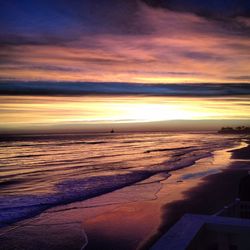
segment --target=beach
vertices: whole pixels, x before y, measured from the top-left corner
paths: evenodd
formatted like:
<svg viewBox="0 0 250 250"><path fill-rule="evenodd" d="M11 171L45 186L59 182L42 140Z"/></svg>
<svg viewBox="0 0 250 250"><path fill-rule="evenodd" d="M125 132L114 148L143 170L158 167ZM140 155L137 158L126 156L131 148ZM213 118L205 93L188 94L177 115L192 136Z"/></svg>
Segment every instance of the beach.
<svg viewBox="0 0 250 250"><path fill-rule="evenodd" d="M249 161L249 142L245 141L231 149L222 149L215 151L213 157L205 157L199 159L191 166L167 172L160 172L144 180L139 181L133 184L93 198L51 208L36 216L16 223L10 226L0 229L1 241L1 249L28 249L91 249L147 249L185 213L214 214L237 197L240 179L250 170Z"/></svg>
<svg viewBox="0 0 250 250"><path fill-rule="evenodd" d="M167 245L170 250L181 250L165 241L164 235L178 237L175 242L183 248L182 239L186 240L188 248L206 250L246 250L243 245L250 245L250 221L236 222L242 218L250 218L250 98L250 0L190 0L105 0L0 0L0 186L0 250L150 250ZM227 216L235 214L239 217L231 220L222 218L222 214ZM228 230L219 233L225 222Z"/></svg>

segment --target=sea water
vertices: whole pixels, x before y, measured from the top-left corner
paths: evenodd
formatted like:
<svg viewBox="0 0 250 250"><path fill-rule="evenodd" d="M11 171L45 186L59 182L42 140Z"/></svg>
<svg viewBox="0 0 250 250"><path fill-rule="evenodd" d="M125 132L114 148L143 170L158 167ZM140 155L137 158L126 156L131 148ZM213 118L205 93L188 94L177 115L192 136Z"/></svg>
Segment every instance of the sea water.
<svg viewBox="0 0 250 250"><path fill-rule="evenodd" d="M0 137L0 226L4 226L23 219L34 216L48 208L61 204L65 204L98 196L148 179L152 180L160 173L168 174L178 169L189 167L199 160L213 156L214 152L239 145L240 137L236 135L221 135L214 133L159 133L121 133L75 134L8 136Z"/></svg>

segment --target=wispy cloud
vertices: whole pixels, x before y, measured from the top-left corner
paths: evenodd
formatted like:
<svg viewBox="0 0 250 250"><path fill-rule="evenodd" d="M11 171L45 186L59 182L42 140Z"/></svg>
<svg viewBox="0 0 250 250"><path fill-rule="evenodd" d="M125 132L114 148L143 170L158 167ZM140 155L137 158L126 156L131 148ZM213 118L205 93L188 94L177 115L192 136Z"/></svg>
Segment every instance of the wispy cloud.
<svg viewBox="0 0 250 250"><path fill-rule="evenodd" d="M0 8L0 22L2 31L0 37L0 78L7 80L13 79L18 80L32 81L36 80L51 81L140 82L146 83L215 82L249 82L247 76L250 71L249 41L250 37L249 4L245 3L238 5L239 1L229 0L221 3L217 1L207 2L195 0L191 1L174 0L170 1L119 1L115 0L103 1L91 1L47 0L34 2L26 0L22 1L12 0L2 2ZM222 12L226 14L220 18L216 17Z"/></svg>

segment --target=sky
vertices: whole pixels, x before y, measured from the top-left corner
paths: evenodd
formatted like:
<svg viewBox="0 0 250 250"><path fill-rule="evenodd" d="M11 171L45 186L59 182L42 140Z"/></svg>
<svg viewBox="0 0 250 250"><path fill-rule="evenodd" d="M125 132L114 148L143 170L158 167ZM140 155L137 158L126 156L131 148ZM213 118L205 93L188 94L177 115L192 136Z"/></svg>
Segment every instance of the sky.
<svg viewBox="0 0 250 250"><path fill-rule="evenodd" d="M108 130L113 127L123 130L172 129L199 128L203 129L216 128L225 125L250 125L250 0L127 0L36 0L11 0L0 2L0 132L55 131L75 131Z"/></svg>

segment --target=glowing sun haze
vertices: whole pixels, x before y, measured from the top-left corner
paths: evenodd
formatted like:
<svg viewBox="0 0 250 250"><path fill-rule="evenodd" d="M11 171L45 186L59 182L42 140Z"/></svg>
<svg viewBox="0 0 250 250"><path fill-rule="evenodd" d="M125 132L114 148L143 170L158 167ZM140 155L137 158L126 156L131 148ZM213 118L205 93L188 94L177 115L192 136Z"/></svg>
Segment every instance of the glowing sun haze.
<svg viewBox="0 0 250 250"><path fill-rule="evenodd" d="M203 120L208 121L227 120L231 121L239 119L246 120L245 124L249 122L250 105L249 104L250 95L244 98L240 97L233 98L222 98L218 97L208 98L176 97L132 97L134 96L121 97L94 96L88 97L49 97L41 96L36 98L27 96L6 96L2 98L1 105L2 112L0 114L0 118L3 124L0 129L8 131L29 128L30 131L38 129L39 127L54 131L59 128L63 131L63 129L71 129L74 131L80 131L84 128L84 124L91 125L94 130L109 129L103 125L112 125L120 129L119 123L126 123L128 128L133 128L133 123L142 123L140 129L151 128L146 122L151 122L177 120L181 120L184 125L186 120ZM178 129L178 126L168 126L164 125L160 127L161 131L165 127L169 129ZM97 124L102 124L104 128L98 128ZM240 124L244 124L241 120Z"/></svg>

